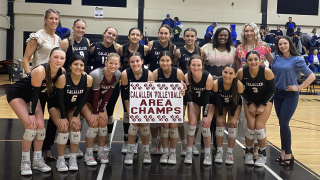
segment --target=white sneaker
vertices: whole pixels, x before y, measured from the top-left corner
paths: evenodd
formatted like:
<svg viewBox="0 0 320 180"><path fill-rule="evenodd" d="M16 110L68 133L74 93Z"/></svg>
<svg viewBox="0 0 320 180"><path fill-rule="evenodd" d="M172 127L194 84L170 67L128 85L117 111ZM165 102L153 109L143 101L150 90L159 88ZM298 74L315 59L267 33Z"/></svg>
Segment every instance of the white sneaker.
<svg viewBox="0 0 320 180"><path fill-rule="evenodd" d="M205 153L204 155L204 159L203 164L206 165L212 165L212 158L210 153Z"/></svg>
<svg viewBox="0 0 320 180"><path fill-rule="evenodd" d="M160 159L160 163L164 163L167 164L168 162L168 158L169 154L165 152L164 152L161 157Z"/></svg>
<svg viewBox="0 0 320 180"><path fill-rule="evenodd" d="M33 160L32 169L40 170L42 172L46 172L51 171L51 168L46 164L45 163L43 157L39 158L41 159L35 160L35 159Z"/></svg>
<svg viewBox="0 0 320 180"><path fill-rule="evenodd" d="M21 174L22 175L32 175L31 164L31 162L29 161L22 161L21 164L20 168Z"/></svg>
<svg viewBox="0 0 320 180"><path fill-rule="evenodd" d="M129 165L133 164L133 160L134 152L132 152L128 151L126 154L125 161L124 159L124 164L128 164Z"/></svg>
<svg viewBox="0 0 320 180"><path fill-rule="evenodd" d="M98 144L99 143L94 143L92 149L93 152L97 152L99 147Z"/></svg>
<svg viewBox="0 0 320 180"><path fill-rule="evenodd" d="M159 154L159 141L156 137L155 139L152 139L151 142L150 154Z"/></svg>
<svg viewBox="0 0 320 180"><path fill-rule="evenodd" d="M225 162L225 164L230 164L230 165L234 164L234 162L233 153L227 152Z"/></svg>
<svg viewBox="0 0 320 180"><path fill-rule="evenodd" d="M192 148L192 154L195 155L199 155L199 151L196 145L194 144Z"/></svg>
<svg viewBox="0 0 320 180"><path fill-rule="evenodd" d="M138 150L138 143L135 143L134 152L134 154L137 154Z"/></svg>
<svg viewBox="0 0 320 180"><path fill-rule="evenodd" d="M247 147L245 151L246 151L244 158L245 156L245 164L249 165L253 165L254 164L252 150L253 150L252 146L249 150Z"/></svg>
<svg viewBox="0 0 320 180"><path fill-rule="evenodd" d="M69 161L69 170L73 170L77 171L78 170L77 159L75 158L70 158Z"/></svg>
<svg viewBox="0 0 320 180"><path fill-rule="evenodd" d="M174 153L170 152L168 162L168 164L176 164L177 163L176 160L176 153Z"/></svg>
<svg viewBox="0 0 320 180"><path fill-rule="evenodd" d="M144 153L143 163L151 163L151 159L150 152L146 151Z"/></svg>
<svg viewBox="0 0 320 180"><path fill-rule="evenodd" d="M124 141L122 145L122 148L121 153L127 153L127 151L128 141Z"/></svg>
<svg viewBox="0 0 320 180"><path fill-rule="evenodd" d="M184 163L188 164L192 164L192 156L193 158L192 152L189 152L189 150L186 154L184 161Z"/></svg>
<svg viewBox="0 0 320 180"><path fill-rule="evenodd" d="M181 143L181 148L180 155L181 155L185 156L187 152L187 144L185 144Z"/></svg>
<svg viewBox="0 0 320 180"><path fill-rule="evenodd" d="M164 152L162 144L161 146L161 141L160 143L159 154L163 154ZM170 151L170 148L169 149Z"/></svg>
<svg viewBox="0 0 320 180"><path fill-rule="evenodd" d="M106 141L106 143L104 147L104 151L105 151L109 152L111 149L111 142L110 141Z"/></svg>
<svg viewBox="0 0 320 180"><path fill-rule="evenodd" d="M256 166L262 167L265 166L266 160L266 151L265 150L261 151L259 149L259 153L256 161L254 164Z"/></svg>
<svg viewBox="0 0 320 180"><path fill-rule="evenodd" d="M71 156L70 147L67 145L64 152L64 158L70 158Z"/></svg>
<svg viewBox="0 0 320 180"><path fill-rule="evenodd" d="M97 161L96 163L94 156L93 157L93 153L86 153L85 155L85 159L84 160L88 166L97 165Z"/></svg>
<svg viewBox="0 0 320 180"><path fill-rule="evenodd" d="M223 150L221 151L218 150L215 156L215 160L213 160L217 163L222 163L223 161Z"/></svg>
<svg viewBox="0 0 320 180"><path fill-rule="evenodd" d="M108 156L109 152L103 151L102 152L98 152L98 154L97 159L100 160L101 164L105 164L110 162L109 161Z"/></svg>
<svg viewBox="0 0 320 180"><path fill-rule="evenodd" d="M58 158L57 160L56 167L59 172L66 171L68 171L67 163L66 163L65 159L60 159Z"/></svg>
<svg viewBox="0 0 320 180"><path fill-rule="evenodd" d="M76 155L76 157L83 157L84 154L83 153L80 149L79 147Z"/></svg>

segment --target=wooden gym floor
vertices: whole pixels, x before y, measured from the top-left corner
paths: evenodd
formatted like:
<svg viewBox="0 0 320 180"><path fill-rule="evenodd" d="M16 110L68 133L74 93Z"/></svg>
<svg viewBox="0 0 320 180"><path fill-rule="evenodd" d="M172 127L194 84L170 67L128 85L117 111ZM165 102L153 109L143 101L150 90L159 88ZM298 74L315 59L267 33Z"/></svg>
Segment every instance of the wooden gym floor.
<svg viewBox="0 0 320 180"><path fill-rule="evenodd" d="M133 167L123 165L123 161L124 155L120 153L123 137L122 123L121 119L123 110L119 99L114 111L114 117L119 120L116 125L110 156L110 163L105 166L98 164L97 167L89 167L85 165L82 159L78 158L79 172L58 173L55 168L55 162L48 162L52 169L52 173L49 174L33 171L33 176L29 177L22 177L19 170L21 155L21 138L24 130L22 125L13 112L7 102L6 97L6 92L11 82L8 81L8 75L0 75L0 154L1 152L0 161L2 168L0 168L0 179L106 179L149 179L153 178L160 179L166 178L171 179L258 179L320 179L320 95L301 95L297 109L290 123L292 135L292 150L295 157L295 164L290 168L283 168L273 161L279 156L280 138L278 121L274 108L267 123L267 135L268 139L267 154L267 163L264 169L254 168L243 164L242 154L243 152L240 146L236 145L234 150L235 162L234 166L226 166L222 168L223 165L214 164L208 167L202 165L203 156L195 156L193 165L189 166L183 163L184 158L177 154L177 166L171 166L161 165L159 162L160 156L152 156L152 165L142 165L142 152L135 156ZM83 130L81 140L80 147L83 152L85 151L85 145L84 140L85 134ZM56 151L56 146L52 145L53 156L57 156ZM48 114L46 110L44 119L48 120ZM200 134L197 137L197 143L200 150L199 140ZM177 152L180 153L180 142L177 147ZM83 123L83 129L87 129L86 123ZM185 128L188 126L185 121ZM244 142L240 140L240 144Z"/></svg>

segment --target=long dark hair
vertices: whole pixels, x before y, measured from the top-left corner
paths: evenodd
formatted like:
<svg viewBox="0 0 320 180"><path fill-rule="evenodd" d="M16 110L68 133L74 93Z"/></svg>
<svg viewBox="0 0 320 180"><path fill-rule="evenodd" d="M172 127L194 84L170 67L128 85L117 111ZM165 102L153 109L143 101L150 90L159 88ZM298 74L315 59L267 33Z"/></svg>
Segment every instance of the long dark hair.
<svg viewBox="0 0 320 180"><path fill-rule="evenodd" d="M159 32L162 27L167 28L168 29L170 34L172 34L172 30L173 31L171 27L169 25L165 24L161 25L158 31ZM171 37L168 41L169 52L171 52Z"/></svg>
<svg viewBox="0 0 320 180"><path fill-rule="evenodd" d="M129 41L126 45L126 47L123 53L124 53L123 56L126 57L128 56L128 52L127 54L130 44L130 39ZM133 30L137 30L141 33L139 34L142 34L140 29L136 27L134 27L130 29L128 34L130 37L130 35Z"/></svg>
<svg viewBox="0 0 320 180"><path fill-rule="evenodd" d="M173 62L172 59L173 59L172 55L173 54L168 51L164 51L160 52L160 53L158 57L158 63L162 57L165 56L169 56L171 61L172 62Z"/></svg>
<svg viewBox="0 0 320 180"><path fill-rule="evenodd" d="M52 81L51 74L50 62L49 61L46 65L46 69L45 73L46 79L46 83L47 93L49 97L51 92L52 92L53 88L52 83L53 85ZM59 50L65 53L65 50L63 48L59 47L56 47L52 49L49 56L50 56L54 53L52 52Z"/></svg>
<svg viewBox="0 0 320 180"><path fill-rule="evenodd" d="M197 36L197 32L196 29L195 29L191 27L190 27L186 29L185 29L184 33L184 37L187 31L191 31L195 33L196 37ZM194 45L194 49L198 55L199 54L201 57L201 51L199 51L199 48L197 44L196 43L195 41Z"/></svg>
<svg viewBox="0 0 320 180"><path fill-rule="evenodd" d="M228 33L228 39L226 43L226 48L229 53L231 50L232 39L231 38L231 34L229 30L226 28L222 27L218 29L217 29L214 35L213 42L212 40L213 45L213 49L218 48L219 46L218 37L221 31L226 30Z"/></svg>
<svg viewBox="0 0 320 180"><path fill-rule="evenodd" d="M239 97L238 88L238 80L237 76L233 79L231 87L232 95L232 99L235 104L237 104L240 96ZM237 73L237 69L235 65L236 64L230 63L229 63L225 65L223 69L223 70L227 67L231 68L233 69L235 73Z"/></svg>
<svg viewBox="0 0 320 180"><path fill-rule="evenodd" d="M280 40L280 39L284 39L288 41L289 43L289 51L291 56L300 56L294 44L293 43L293 42L290 37L286 36L283 36L278 39L277 40L275 44L276 45L276 49L275 53L276 55L280 55L283 56L283 54L280 50L278 44Z"/></svg>
<svg viewBox="0 0 320 180"><path fill-rule="evenodd" d="M190 69L191 61L195 59L200 59L202 63L202 70L204 70L204 62L201 56L202 55L196 54L195 54L191 56L189 61L187 63L187 68L188 78L189 86L191 86L192 74L191 70ZM191 91L191 89L188 90Z"/></svg>
<svg viewBox="0 0 320 180"><path fill-rule="evenodd" d="M128 58L128 62L130 65L130 58L134 56L139 56L142 62L143 58L143 57L140 52L133 52L129 54Z"/></svg>
<svg viewBox="0 0 320 180"><path fill-rule="evenodd" d="M260 61L260 56L258 52L256 51L249 51L246 55L246 62L247 64L247 60L249 56L249 55L254 54L258 56L258 57Z"/></svg>

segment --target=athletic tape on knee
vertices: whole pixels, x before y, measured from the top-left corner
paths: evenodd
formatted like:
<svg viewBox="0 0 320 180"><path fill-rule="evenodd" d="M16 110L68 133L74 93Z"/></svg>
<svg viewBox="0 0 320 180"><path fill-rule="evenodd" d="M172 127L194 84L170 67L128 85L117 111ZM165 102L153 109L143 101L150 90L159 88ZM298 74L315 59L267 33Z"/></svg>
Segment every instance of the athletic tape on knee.
<svg viewBox="0 0 320 180"><path fill-rule="evenodd" d="M129 117L127 112L124 112L123 117L123 122L125 123L129 123Z"/></svg>
<svg viewBox="0 0 320 180"><path fill-rule="evenodd" d="M107 124L109 125L113 123L114 121L113 116L108 116L108 120Z"/></svg>
<svg viewBox="0 0 320 180"><path fill-rule="evenodd" d="M81 135L80 131L76 132L71 132L70 135L71 133L70 138L70 142L73 144L79 144L80 142Z"/></svg>
<svg viewBox="0 0 320 180"><path fill-rule="evenodd" d="M46 130L44 129L38 129L37 132L35 139L40 140L44 140L45 138Z"/></svg>
<svg viewBox="0 0 320 180"><path fill-rule="evenodd" d="M164 138L168 138L169 136L169 128L161 128L161 137Z"/></svg>
<svg viewBox="0 0 320 180"><path fill-rule="evenodd" d="M218 127L217 125L216 130L216 137L224 137L224 133L225 127Z"/></svg>
<svg viewBox="0 0 320 180"><path fill-rule="evenodd" d="M174 139L179 137L178 128L170 128L170 138Z"/></svg>
<svg viewBox="0 0 320 180"><path fill-rule="evenodd" d="M187 134L190 136L194 136L195 134L196 126L191 126L189 125Z"/></svg>
<svg viewBox="0 0 320 180"><path fill-rule="evenodd" d="M58 133L57 139L56 140L58 144L65 145L67 143L68 139L69 133Z"/></svg>
<svg viewBox="0 0 320 180"><path fill-rule="evenodd" d="M255 135L255 131L251 130L247 128L247 130L245 134L245 137L250 140L253 140Z"/></svg>
<svg viewBox="0 0 320 180"><path fill-rule="evenodd" d="M150 128L158 128L159 127L159 123L150 123Z"/></svg>
<svg viewBox="0 0 320 180"><path fill-rule="evenodd" d="M98 128L96 128L88 127L86 134L87 137L90 138L95 138L97 136L98 132Z"/></svg>
<svg viewBox="0 0 320 180"><path fill-rule="evenodd" d="M235 139L237 135L237 128L228 128L228 138L230 138Z"/></svg>
<svg viewBox="0 0 320 180"><path fill-rule="evenodd" d="M107 126L105 127L99 127L98 130L98 136L103 137L107 136L108 130Z"/></svg>
<svg viewBox="0 0 320 180"><path fill-rule="evenodd" d="M145 127L140 127L140 131L141 135L146 136L148 136L150 132L149 131L149 127L147 126Z"/></svg>
<svg viewBox="0 0 320 180"><path fill-rule="evenodd" d="M255 130L255 134L258 140L262 140L265 139L266 135L265 131L263 130L265 129L261 129L259 130Z"/></svg>
<svg viewBox="0 0 320 180"><path fill-rule="evenodd" d="M210 137L211 135L210 128L203 128L202 126L202 133L203 137Z"/></svg>
<svg viewBox="0 0 320 180"><path fill-rule="evenodd" d="M135 136L137 135L139 128L139 126L135 126L131 124L130 123L129 131L128 129L128 134Z"/></svg>
<svg viewBox="0 0 320 180"><path fill-rule="evenodd" d="M201 120L198 120L197 123L197 128L201 128Z"/></svg>
<svg viewBox="0 0 320 180"><path fill-rule="evenodd" d="M36 136L37 132L36 130L26 129L25 130L23 137L26 141L33 141Z"/></svg>

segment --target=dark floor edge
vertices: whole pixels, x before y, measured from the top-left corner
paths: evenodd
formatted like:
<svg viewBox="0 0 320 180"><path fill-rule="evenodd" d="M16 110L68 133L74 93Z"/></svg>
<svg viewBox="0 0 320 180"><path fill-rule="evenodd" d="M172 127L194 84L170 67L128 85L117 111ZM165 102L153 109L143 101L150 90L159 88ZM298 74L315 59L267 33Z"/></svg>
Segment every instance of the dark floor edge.
<svg viewBox="0 0 320 180"><path fill-rule="evenodd" d="M320 175L315 172L306 166L296 159L294 159L294 162L300 166L304 169L306 170L314 176L319 179L320 179ZM281 149L269 141L267 139L267 143L269 143L271 147L272 147L279 151L280 153L281 151Z"/></svg>

